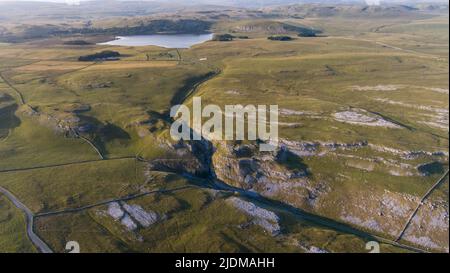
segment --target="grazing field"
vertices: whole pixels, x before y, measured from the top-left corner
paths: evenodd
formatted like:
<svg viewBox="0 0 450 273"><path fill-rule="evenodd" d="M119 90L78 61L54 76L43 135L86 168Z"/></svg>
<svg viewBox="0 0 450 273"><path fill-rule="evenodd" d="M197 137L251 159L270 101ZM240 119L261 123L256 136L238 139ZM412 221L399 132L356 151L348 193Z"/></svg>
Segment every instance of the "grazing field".
<svg viewBox="0 0 450 273"><path fill-rule="evenodd" d="M133 32L138 25L147 31L154 28L152 18L94 20L91 24L105 28L96 30L87 25L79 34L80 22L71 22L73 30L54 22L54 35L46 34L50 25L40 25L41 37L27 37L27 26L8 26L8 43L0 43L0 186L8 190L34 214L35 232L56 252L64 252L67 241L79 241L82 252L366 252L366 242L374 240L381 242L381 252L448 252L448 158L449 154L448 13L405 10L403 6L387 9L360 9L343 5L333 10L295 6L264 8L258 12L241 9L203 13L191 11L183 15L191 21L158 23L165 29L210 26L210 30L230 39L209 41L186 49L171 49L152 46L128 47L96 45L121 31ZM257 141L174 141L168 134L172 120L169 114L172 105L183 104L191 108L193 96L201 96L203 105L279 105L279 148L273 152L259 152ZM36 250L25 234L25 216L4 197L0 195L0 252L32 252ZM105 51L112 51L116 57L79 61L80 56L97 56ZM285 40L269 40L268 36L289 37Z"/></svg>
<svg viewBox="0 0 450 273"><path fill-rule="evenodd" d="M39 234L48 241L55 250L62 251L64 247L61 242L75 240L85 247L82 252L171 252L265 252L273 251L286 252L323 251L325 248L331 251L349 251L360 252L364 250L365 244L360 238L309 224L301 220L293 220L291 215L280 214L280 225L289 235L275 237L271 236L249 216L230 205L230 195L219 192L193 188L167 193L158 193L129 201L121 202L122 206L136 206L149 213L155 213L157 220L147 227L139 225L135 227L126 225L123 220L115 219L111 208L111 204L72 214L71 213L37 218L37 229ZM396 251L393 247L386 246L386 251ZM66 227L71 224L70 230Z"/></svg>
<svg viewBox="0 0 450 273"><path fill-rule="evenodd" d="M107 199L123 196L139 192L141 187L144 187L146 183L141 164L133 159L124 159L122 160L102 161L76 164L64 166L17 172L0 174L1 180L0 185L6 188L15 195L29 208L36 213L40 213L61 210L67 208L74 208L79 207Z"/></svg>
<svg viewBox="0 0 450 273"><path fill-rule="evenodd" d="M19 252L28 253L33 253L37 251L28 239L26 235L25 224L25 218L22 212L13 205L4 195L0 195L0 248L1 252L15 253Z"/></svg>

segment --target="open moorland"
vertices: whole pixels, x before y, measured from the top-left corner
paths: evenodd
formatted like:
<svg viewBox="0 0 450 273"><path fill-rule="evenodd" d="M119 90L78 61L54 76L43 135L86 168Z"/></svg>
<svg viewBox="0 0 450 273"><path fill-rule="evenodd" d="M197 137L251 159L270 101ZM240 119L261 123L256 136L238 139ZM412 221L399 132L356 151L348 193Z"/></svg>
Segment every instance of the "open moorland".
<svg viewBox="0 0 450 273"><path fill-rule="evenodd" d="M449 124L449 42L448 5L387 6L373 7L353 5L295 5L247 9L210 6L176 10L158 5L157 12L138 14L125 10L121 13L91 14L75 17L65 5L49 4L16 21L0 11L0 252L64 252L67 241L78 241L82 252L366 252L366 242L380 241L382 252L449 252L449 194L448 190ZM178 104L192 105L193 96L200 96L205 104L278 105L280 144L275 152L260 152L256 141L173 141L169 135L171 106ZM216 33L215 39L182 50L152 46L121 46L99 45L117 35L169 33ZM99 57L112 52L120 53L115 57ZM58 16L41 16L58 10Z"/></svg>

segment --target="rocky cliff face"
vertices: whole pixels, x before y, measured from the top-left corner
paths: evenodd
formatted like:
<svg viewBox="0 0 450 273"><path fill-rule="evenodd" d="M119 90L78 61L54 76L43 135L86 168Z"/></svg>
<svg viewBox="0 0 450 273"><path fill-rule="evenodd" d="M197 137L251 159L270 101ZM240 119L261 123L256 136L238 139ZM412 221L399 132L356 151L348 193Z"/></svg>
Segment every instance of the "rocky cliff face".
<svg viewBox="0 0 450 273"><path fill-rule="evenodd" d="M349 189L342 183L331 182L313 175L307 165L303 163L302 158L309 156L321 156L343 150L367 148L371 146L367 142L349 143L300 143L284 141L276 152L260 152L256 144L197 141L197 142L181 142L170 146L182 159L168 160L158 160L151 163L152 168L158 169L169 170L217 179L234 187L240 188L258 193L265 197L282 202L309 212L350 224L364 230L390 238L395 239L402 231L411 214L420 202L421 197L409 194L377 188L369 184L362 183ZM427 201L421 208L402 238L410 243L438 251L448 251L449 238L448 233L448 203L443 195ZM400 154L412 154L406 152Z"/></svg>
<svg viewBox="0 0 450 273"><path fill-rule="evenodd" d="M302 165L301 156L310 156L334 152L339 149L353 149L369 146L366 142L344 144L334 143L302 143L284 142L280 149L273 153L260 154L254 145L237 145L233 146L222 143L216 143L217 150L214 154L212 162L217 178L233 186L255 191L266 197L279 200L307 211L354 225L372 232L395 238L399 235L410 216L420 202L421 197L387 190L380 190L370 185L363 185L353 188L351 192L344 189L339 185L311 177L308 168ZM414 218L403 239L415 244L436 250L447 251L449 242L448 233L448 203L442 197L428 201Z"/></svg>
<svg viewBox="0 0 450 273"><path fill-rule="evenodd" d="M161 143L167 150L173 154L170 158L164 159L158 159L154 160L149 163L149 169L151 170L166 171L196 176L206 178L211 176L211 168L210 155L212 154L213 148L209 142L203 141L186 142L182 140L175 144L169 143Z"/></svg>

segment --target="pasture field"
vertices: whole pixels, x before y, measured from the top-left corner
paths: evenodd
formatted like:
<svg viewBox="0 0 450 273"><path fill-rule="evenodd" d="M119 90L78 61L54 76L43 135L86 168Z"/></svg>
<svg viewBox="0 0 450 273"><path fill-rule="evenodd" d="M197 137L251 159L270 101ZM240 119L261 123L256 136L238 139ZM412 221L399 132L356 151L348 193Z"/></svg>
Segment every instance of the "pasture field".
<svg viewBox="0 0 450 273"><path fill-rule="evenodd" d="M132 47L107 46L91 44L78 46L64 44L65 38L56 37L30 40L15 44L0 44L0 186L8 190L35 214L36 233L56 252L64 252L65 242L74 240L80 243L83 252L364 252L367 240L373 235L387 239L382 245L382 252L399 252L412 251L408 246L427 251L448 251L448 176L433 192L412 221L401 241L403 247L393 243L419 201L448 170L448 120L449 114L448 15L409 18L365 19L283 18L253 21L249 19L216 23L212 28L218 33L230 32L241 37L228 42L210 41L185 49L167 49L154 46ZM173 105L182 103L190 107L194 96L201 96L203 104L232 105L278 104L280 111L279 130L281 143L294 154L293 159L283 163L276 154L237 156L213 141L214 149L199 156L193 146L176 147L169 134L171 120L168 114ZM36 252L26 236L24 215L0 194L0 252ZM293 32L283 33L294 37L292 41L268 41L267 25L277 28L286 24L320 30L318 37L297 37ZM279 233L270 235L265 221L235 206L234 197L276 214ZM206 157L208 174L223 183L237 188L225 190L195 178L195 159ZM117 51L122 56L117 60L82 62L77 58L105 50ZM253 161L260 169L244 175L243 163ZM142 224L130 208L154 220L151 224ZM325 219L326 224L301 217L303 212ZM259 179L262 173L267 177L262 183L247 183L249 175ZM156 160L167 160L165 167L154 171ZM248 143L230 143L232 152ZM286 173L295 174L281 183L278 178ZM247 194L256 192L261 196L252 198ZM190 160L189 164L170 162ZM273 167L265 173L266 164ZM99 37L82 36L87 40Z"/></svg>
<svg viewBox="0 0 450 273"><path fill-rule="evenodd" d="M274 238L270 236L260 227L256 225L247 225L252 219L230 205L225 201L230 195L219 192L192 188L179 191L151 195L125 202L131 205L137 205L148 211L154 212L163 217L148 228L139 228L131 232L122 224L107 214L108 206L102 206L78 213L44 217L38 217L37 222L37 229L39 234L48 241L55 250L63 251L64 246L62 242L70 240L75 240L85 247L81 252L97 252L101 251L110 252L213 252L303 252L311 246L322 247L335 251L347 251L362 252L365 246L364 240L352 235L348 235L318 226L312 225L301 220L294 220L291 215L280 214L282 218L281 223L283 229L289 234ZM386 252L403 250L390 246L383 246ZM73 226L68 230L67 225Z"/></svg>
<svg viewBox="0 0 450 273"><path fill-rule="evenodd" d="M22 212L18 209L4 196L0 194L0 246L1 252L14 253L19 252L28 253L32 253L36 252L36 250L32 243L28 241L25 228L25 218Z"/></svg>
<svg viewBox="0 0 450 273"><path fill-rule="evenodd" d="M92 162L56 167L1 174L1 181L0 185L7 189L11 192L29 208L35 213L42 213L61 210L68 208L75 208L111 198L124 196L135 193L139 193L141 187L145 186L146 181L143 175L142 166L133 159L116 160Z"/></svg>

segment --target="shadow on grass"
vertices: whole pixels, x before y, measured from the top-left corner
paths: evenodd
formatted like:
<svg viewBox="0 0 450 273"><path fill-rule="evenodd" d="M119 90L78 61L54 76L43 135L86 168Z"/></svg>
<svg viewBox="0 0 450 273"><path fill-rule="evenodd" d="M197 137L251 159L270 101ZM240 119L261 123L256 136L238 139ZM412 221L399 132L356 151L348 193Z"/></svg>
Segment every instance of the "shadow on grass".
<svg viewBox="0 0 450 273"><path fill-rule="evenodd" d="M445 165L442 163L438 162L434 161L436 162L433 162L421 165L418 167L418 171L423 174L428 175L434 175L443 174L445 171Z"/></svg>
<svg viewBox="0 0 450 273"><path fill-rule="evenodd" d="M179 89L172 98L170 102L171 106L182 104L191 94L195 93L196 90L199 85L205 82L219 74L219 72L217 71L211 71L203 75L188 78L184 83L182 88Z"/></svg>
<svg viewBox="0 0 450 273"><path fill-rule="evenodd" d="M18 108L17 104L13 104L2 108L0 108L0 139L7 136L10 130L11 130L20 126L21 122L19 118L15 115L15 113Z"/></svg>
<svg viewBox="0 0 450 273"><path fill-rule="evenodd" d="M292 171L297 171L304 172L305 174L309 172L308 169L309 171L308 165L303 162L302 158L301 158L287 149L282 148L277 154L276 158L276 162L281 165Z"/></svg>
<svg viewBox="0 0 450 273"><path fill-rule="evenodd" d="M129 134L124 130L120 127L114 124L108 122L107 124L103 126L100 130L100 134L102 138L105 142L113 141L114 140L130 140L131 138Z"/></svg>
<svg viewBox="0 0 450 273"><path fill-rule="evenodd" d="M105 124L100 121L94 117L82 115L78 115L84 124L88 124L91 129L86 133L90 136L88 138L93 142L102 155L107 157L109 153L106 147L107 142L117 141L125 143L132 139L127 131L116 125L108 122Z"/></svg>

